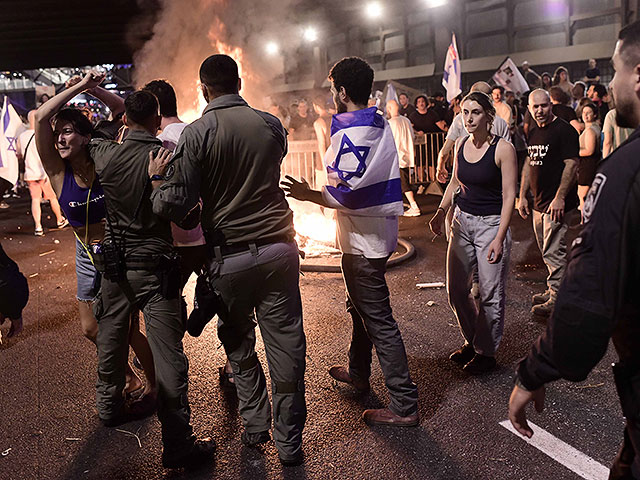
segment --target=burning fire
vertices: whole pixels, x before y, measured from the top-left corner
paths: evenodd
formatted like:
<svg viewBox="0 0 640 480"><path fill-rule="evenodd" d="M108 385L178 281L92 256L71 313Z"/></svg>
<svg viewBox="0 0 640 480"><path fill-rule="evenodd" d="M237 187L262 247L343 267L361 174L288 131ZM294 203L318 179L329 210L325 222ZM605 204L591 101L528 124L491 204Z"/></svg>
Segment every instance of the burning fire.
<svg viewBox="0 0 640 480"><path fill-rule="evenodd" d="M331 255L337 255L341 252L335 248L336 238L336 224L333 210L321 210L319 206L303 203L292 199L288 199L291 208L294 214L294 225L296 232L296 240L300 248L304 251L306 256L310 258Z"/></svg>

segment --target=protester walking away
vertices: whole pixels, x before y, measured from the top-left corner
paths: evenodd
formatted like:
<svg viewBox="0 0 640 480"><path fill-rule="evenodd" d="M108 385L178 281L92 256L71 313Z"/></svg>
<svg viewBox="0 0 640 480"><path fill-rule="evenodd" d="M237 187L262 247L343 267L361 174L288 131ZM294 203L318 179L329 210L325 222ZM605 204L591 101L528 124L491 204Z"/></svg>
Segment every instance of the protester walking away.
<svg viewBox="0 0 640 480"><path fill-rule="evenodd" d="M398 216L403 214L401 185L397 151L388 122L376 111L376 107L366 108L372 85L374 72L364 60L356 57L347 57L335 64L330 73L331 89L338 114L333 116L331 146L324 158L329 173L329 183L319 191L312 190L303 178L301 183L289 176L283 186L291 197L337 210L337 243L342 253L342 269L347 295L347 311L351 314L353 325L348 367L335 365L328 372L335 380L352 385L358 391L365 392L370 389L372 350L374 345L392 403L386 408L364 410L363 420L369 425L415 426L419 424L417 387L410 378L405 348L397 323L393 317L385 276L387 260L396 247L398 232ZM355 156L358 160L357 170L341 161L344 155Z"/></svg>
<svg viewBox="0 0 640 480"><path fill-rule="evenodd" d="M480 91L467 95L462 104L462 112L469 135L461 138L456 143L453 176L430 223L433 234L440 235L447 211L453 203L455 207L447 256L447 289L451 306L456 316L466 343L449 357L460 365L470 374L481 374L494 368L496 364L495 355L503 334L506 298L506 283L511 245L511 237L509 226L514 208L517 185L517 164L515 150L511 143L491 133L491 126L496 113L488 96ZM478 273L479 295L479 307L469 293L476 268Z"/></svg>
<svg viewBox="0 0 640 480"><path fill-rule="evenodd" d="M261 331L270 372L274 421L273 436L281 463L288 467L303 462L302 433L306 418L305 388L304 383L306 343L302 320L302 307L299 288L299 259L297 246L294 240L293 215L279 186L280 166L287 149L286 132L278 119L272 115L251 108L239 94L241 83L236 62L227 55L211 55L199 67L203 95L208 104L201 118L184 129L174 157L165 174L167 181L153 192L154 211L178 223L202 200L201 220L209 250L208 270L212 286L222 297L219 332L232 367L244 429L242 440L245 445L254 446L270 441L271 414L265 376L255 351L255 319Z"/></svg>
<svg viewBox="0 0 640 480"><path fill-rule="evenodd" d="M532 92L529 98L529 109L535 121L528 133L528 156L523 167L520 189L518 209L522 218L527 218L533 209L533 227L537 243L548 271L546 291L532 297L532 313L542 316L548 316L553 308L566 265L566 247L567 217L578 205L577 190L575 181L579 154L579 140L577 131L563 120L553 114L549 94L545 90L539 89ZM533 197L533 203L530 208L528 196L530 190Z"/></svg>
<svg viewBox="0 0 640 480"><path fill-rule="evenodd" d="M25 167L24 179L28 185L31 198L31 213L34 220L35 228L34 232L36 236L43 236L44 232L41 221L41 202L42 198L50 202L51 209L55 216L57 221L57 226L59 229L68 226L69 222L63 217L58 201L42 164L36 147L35 136L35 110L28 112L28 117L30 128L21 133L17 140L17 150L19 157L24 161Z"/></svg>
<svg viewBox="0 0 640 480"><path fill-rule="evenodd" d="M409 119L403 116L399 115L399 105L394 99L387 102L386 108L389 118L388 122L391 129L398 153L402 191L409 202L410 208L404 212L403 216L411 217L420 216L421 212L419 207L415 199L415 195L410 184L410 170L415 167L414 135L412 125Z"/></svg>
<svg viewBox="0 0 640 480"><path fill-rule="evenodd" d="M103 102L111 111L114 117L119 117L124 109L123 100L115 94L98 86L104 77L88 73L84 78L74 77L68 83L68 88L46 102L36 111L35 124L35 143L45 170L62 209L73 228L76 239L76 266L78 310L82 330L85 337L95 344L98 332L98 325L92 310L102 278L96 268L93 252L104 238L105 205L103 188L95 173L94 162L87 147L92 136L113 138L121 122L117 120L103 124L103 128L95 129L83 111L71 108L63 108L69 101L82 92L89 93ZM127 363L124 391L127 396L137 394L141 396L131 406L132 410L141 413L152 413L155 406L156 392L155 375L152 355L146 337L140 332L137 316L131 318L129 343L140 360L147 380L146 385L138 378Z"/></svg>
<svg viewBox="0 0 640 480"><path fill-rule="evenodd" d="M572 245L571 256L546 332L536 341L528 355L518 365L516 383L509 401L509 418L516 430L527 437L534 435L527 422L525 408L532 401L540 413L544 408L545 384L561 378L576 382L584 380L606 353L610 337L620 359L613 367L616 385L626 423L623 444L610 470L609 480L640 479L640 405L637 400L640 396L640 325L638 318L640 303L636 288L640 282L640 250L638 240L640 233L640 131L636 130L627 141L607 158L599 169L585 204L583 229ZM640 124L640 85L637 72L640 67L640 21L621 29L612 60L615 75L610 85L616 102L617 120L620 127L637 129Z"/></svg>
<svg viewBox="0 0 640 480"><path fill-rule="evenodd" d="M0 326L8 319L11 324L7 337L10 338L19 334L23 329L23 325L22 312L28 301L29 295L28 284L26 279L20 271L18 266L5 252L0 243ZM3 339L0 333L0 344Z"/></svg>

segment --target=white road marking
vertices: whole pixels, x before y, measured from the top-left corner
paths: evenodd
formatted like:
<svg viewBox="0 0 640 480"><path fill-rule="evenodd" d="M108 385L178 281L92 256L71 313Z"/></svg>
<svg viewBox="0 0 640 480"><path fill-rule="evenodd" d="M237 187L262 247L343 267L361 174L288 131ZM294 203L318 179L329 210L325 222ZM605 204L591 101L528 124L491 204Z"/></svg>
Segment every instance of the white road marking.
<svg viewBox="0 0 640 480"><path fill-rule="evenodd" d="M508 419L499 423L502 426L529 444L535 447L553 459L587 480L604 480L608 479L609 473L609 469L600 463L542 429L530 421L527 422L535 434L530 439L522 436L514 428Z"/></svg>

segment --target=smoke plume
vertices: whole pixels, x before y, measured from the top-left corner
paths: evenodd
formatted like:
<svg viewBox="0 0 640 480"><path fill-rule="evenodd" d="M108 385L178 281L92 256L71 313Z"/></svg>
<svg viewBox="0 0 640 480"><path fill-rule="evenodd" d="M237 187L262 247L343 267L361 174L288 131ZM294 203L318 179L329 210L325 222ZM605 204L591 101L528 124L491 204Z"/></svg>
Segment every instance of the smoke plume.
<svg viewBox="0 0 640 480"><path fill-rule="evenodd" d="M240 62L243 87L241 93L251 105L265 109L265 100L275 79L283 74L283 54L294 51L299 45L299 25L295 22L296 11L303 0L276 0L268 1L244 0L160 0L158 12L153 12L156 19L152 36L134 56L136 86L140 87L152 79L165 79L173 85L177 93L179 112L190 120L199 116L203 107L199 87L198 71L202 61L210 55L217 53L227 53ZM281 46L281 55L270 57L265 54L265 44L273 39Z"/></svg>

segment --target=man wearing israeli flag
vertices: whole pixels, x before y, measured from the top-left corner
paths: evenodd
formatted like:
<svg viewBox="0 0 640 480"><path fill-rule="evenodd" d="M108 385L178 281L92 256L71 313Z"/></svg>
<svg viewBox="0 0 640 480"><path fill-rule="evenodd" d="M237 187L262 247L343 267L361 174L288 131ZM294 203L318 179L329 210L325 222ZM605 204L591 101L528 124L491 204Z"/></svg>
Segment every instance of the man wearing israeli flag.
<svg viewBox="0 0 640 480"><path fill-rule="evenodd" d="M347 292L347 310L352 316L353 328L348 367L334 366L328 372L336 380L352 385L357 390L363 392L370 390L372 348L374 344L392 403L387 408L365 410L363 420L370 425L415 426L419 424L417 405L418 393L409 373L405 347L397 324L392 314L385 276L387 260L396 247L398 232L398 216L403 214L402 195L397 152L389 124L374 108L366 108L371 91L374 72L364 60L356 57L348 57L335 64L330 73L331 89L338 114L334 115L331 124L331 145L323 159L328 173L328 184L319 191L312 190L303 178L301 183L288 176L282 185L288 196L337 210L337 242L342 254L342 270Z"/></svg>

